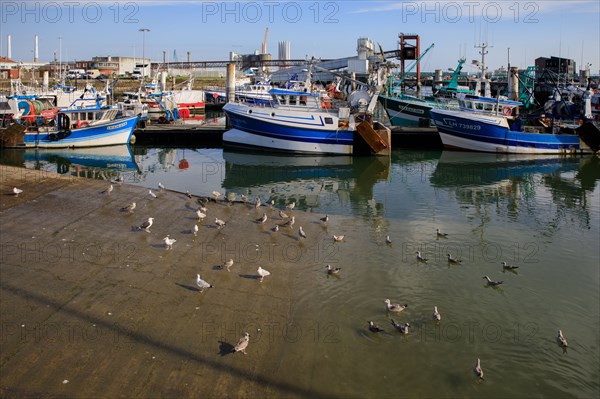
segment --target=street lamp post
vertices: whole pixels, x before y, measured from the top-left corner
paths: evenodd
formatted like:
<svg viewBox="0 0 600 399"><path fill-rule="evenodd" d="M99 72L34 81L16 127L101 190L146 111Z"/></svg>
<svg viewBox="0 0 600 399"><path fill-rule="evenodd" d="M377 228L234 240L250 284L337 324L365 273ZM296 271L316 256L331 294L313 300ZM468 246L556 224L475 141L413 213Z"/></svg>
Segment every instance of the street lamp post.
<svg viewBox="0 0 600 399"><path fill-rule="evenodd" d="M62 80L62 36L60 36L58 37L59 41L59 79Z"/></svg>
<svg viewBox="0 0 600 399"><path fill-rule="evenodd" d="M145 36L146 32L149 32L150 30L146 28L142 28L138 30L143 33L143 49L142 62L143 66L142 73L142 80L144 83L145 79Z"/></svg>

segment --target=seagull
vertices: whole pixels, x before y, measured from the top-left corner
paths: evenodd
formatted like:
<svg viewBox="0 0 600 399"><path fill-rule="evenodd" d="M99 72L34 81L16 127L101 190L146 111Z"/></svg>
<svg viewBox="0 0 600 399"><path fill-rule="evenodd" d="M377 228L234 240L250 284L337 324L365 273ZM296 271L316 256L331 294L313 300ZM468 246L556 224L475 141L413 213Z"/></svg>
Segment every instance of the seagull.
<svg viewBox="0 0 600 399"><path fill-rule="evenodd" d="M329 219L328 215L323 216L325 217L320 218L320 219L323 223L327 223Z"/></svg>
<svg viewBox="0 0 600 399"><path fill-rule="evenodd" d="M168 250L172 249L172 245L178 240L169 238L169 235L167 235L167 236L163 238L163 240L165 244L167 250Z"/></svg>
<svg viewBox="0 0 600 399"><path fill-rule="evenodd" d="M457 258L453 258L448 252L447 256L448 262L451 263L455 264L462 263L462 260Z"/></svg>
<svg viewBox="0 0 600 399"><path fill-rule="evenodd" d="M271 231L274 232L278 232L279 228L278 224L277 226L276 224L272 229L271 227Z"/></svg>
<svg viewBox="0 0 600 399"><path fill-rule="evenodd" d="M153 190L149 189L148 195L152 197L153 198L157 198L157 195L153 192L151 191Z"/></svg>
<svg viewBox="0 0 600 399"><path fill-rule="evenodd" d="M436 230L437 236L440 237L446 237L449 235L446 233L442 233L439 228L437 229Z"/></svg>
<svg viewBox="0 0 600 399"><path fill-rule="evenodd" d="M213 286L201 278L200 274L197 274L197 276L196 283L199 288L199 292L202 293L204 288L212 288Z"/></svg>
<svg viewBox="0 0 600 399"><path fill-rule="evenodd" d="M384 330L379 327L372 322L374 321L368 321L368 327L370 331L376 333L383 332Z"/></svg>
<svg viewBox="0 0 600 399"><path fill-rule="evenodd" d="M306 235L301 225L299 228L299 232L298 232L300 237L302 238L306 238Z"/></svg>
<svg viewBox="0 0 600 399"><path fill-rule="evenodd" d="M159 191L161 191L165 190L165 186L160 182L159 181L158 186Z"/></svg>
<svg viewBox="0 0 600 399"><path fill-rule="evenodd" d="M490 286L497 286L503 283L503 281L495 281L491 280L487 275L482 278L488 282L486 283Z"/></svg>
<svg viewBox="0 0 600 399"><path fill-rule="evenodd" d="M202 210L197 210L196 213L198 217L199 222L200 221L205 218L206 218L207 215L204 213L200 211Z"/></svg>
<svg viewBox="0 0 600 399"><path fill-rule="evenodd" d="M16 187L14 187L13 189L13 193L17 198L19 194L23 192L23 190Z"/></svg>
<svg viewBox="0 0 600 399"><path fill-rule="evenodd" d="M246 354L246 349L249 343L249 340L250 336L248 332L244 332L244 334L240 339L233 349L234 354L236 352L240 352L240 351L244 354Z"/></svg>
<svg viewBox="0 0 600 399"><path fill-rule="evenodd" d="M150 228L153 224L153 222L154 218L150 217L149 216L148 220L136 228L139 230L145 229L145 231L149 233L150 232Z"/></svg>
<svg viewBox="0 0 600 399"><path fill-rule="evenodd" d="M397 304L392 304L389 298L385 300L387 310L393 312L401 312L408 306L407 304L403 305Z"/></svg>
<svg viewBox="0 0 600 399"><path fill-rule="evenodd" d="M409 333L409 329L410 325L408 322L404 324L400 323L396 323L393 319L390 319L392 325L401 333L405 335Z"/></svg>
<svg viewBox="0 0 600 399"><path fill-rule="evenodd" d="M337 236L338 235L333 235L333 238L334 242L340 242L344 239L345 235L341 235Z"/></svg>
<svg viewBox="0 0 600 399"><path fill-rule="evenodd" d="M295 208L296 204L296 202L295 201L291 203L286 206L286 208L287 208L291 211Z"/></svg>
<svg viewBox="0 0 600 399"><path fill-rule="evenodd" d="M215 218L215 223L219 229L225 226L226 222L224 222L224 221L217 218Z"/></svg>
<svg viewBox="0 0 600 399"><path fill-rule="evenodd" d="M266 222L267 221L267 217L266 212L265 214L264 212L262 217L257 219L256 222L260 224L262 224Z"/></svg>
<svg viewBox="0 0 600 399"><path fill-rule="evenodd" d="M244 203L247 203L248 202L248 198L245 194L241 194L241 198Z"/></svg>
<svg viewBox="0 0 600 399"><path fill-rule="evenodd" d="M188 191L186 189L186 194L185 192L186 197L189 197L187 198L192 199L192 194Z"/></svg>
<svg viewBox="0 0 600 399"><path fill-rule="evenodd" d="M334 274L338 274L340 272L341 268L337 267L336 268L332 268L331 265L328 264L326 267L327 269L327 273L330 275Z"/></svg>
<svg viewBox="0 0 600 399"><path fill-rule="evenodd" d="M234 262L233 259L230 259L224 263L223 266L224 267L226 268L229 273L230 271L230 269Z"/></svg>
<svg viewBox="0 0 600 399"><path fill-rule="evenodd" d="M477 358L473 370L474 375L479 378L479 379L484 380L483 376L484 374L480 364L480 360L481 359Z"/></svg>
<svg viewBox="0 0 600 399"><path fill-rule="evenodd" d="M288 218L289 216L282 211L280 209L279 214L279 216L282 220Z"/></svg>
<svg viewBox="0 0 600 399"><path fill-rule="evenodd" d="M262 282L264 278L265 277L270 275L271 273L268 271L259 266L259 267L257 270L257 272L260 277L260 282Z"/></svg>
<svg viewBox="0 0 600 399"><path fill-rule="evenodd" d="M207 207L203 205L202 204L199 208L198 206L198 210L204 213L208 212L207 211Z"/></svg>
<svg viewBox="0 0 600 399"><path fill-rule="evenodd" d="M503 269L509 270L513 270L518 268L518 266L516 266L510 265L503 261L503 262L500 263L503 265Z"/></svg>
<svg viewBox="0 0 600 399"><path fill-rule="evenodd" d="M256 209L260 208L261 204L261 201L260 197L257 196L255 204L255 209Z"/></svg>
<svg viewBox="0 0 600 399"><path fill-rule="evenodd" d="M392 240L391 240L389 235L386 235L386 239L385 240L386 244L388 244L388 245L392 244Z"/></svg>
<svg viewBox="0 0 600 399"><path fill-rule="evenodd" d="M203 198L197 198L197 202L199 203L201 208L206 206L208 204L208 200L204 200Z"/></svg>
<svg viewBox="0 0 600 399"><path fill-rule="evenodd" d="M213 191L212 194L214 198L215 201L215 203L222 194L221 193L217 191Z"/></svg>
<svg viewBox="0 0 600 399"><path fill-rule="evenodd" d="M439 321L441 320L441 316L439 312L438 311L437 306L434 306L434 310L432 316L433 319L437 321Z"/></svg>
<svg viewBox="0 0 600 399"><path fill-rule="evenodd" d="M557 340L559 343L561 347L566 348L568 347L568 343L566 339L564 337L561 330L558 330L558 333Z"/></svg>
<svg viewBox="0 0 600 399"><path fill-rule="evenodd" d="M198 226L195 223L192 230L194 236L197 236L197 234L199 230Z"/></svg>
<svg viewBox="0 0 600 399"><path fill-rule="evenodd" d="M132 203L125 207L122 207L121 210L123 212L133 213L133 212L136 207L136 202L132 202Z"/></svg>
<svg viewBox="0 0 600 399"><path fill-rule="evenodd" d="M416 254L417 255L416 257L417 261L425 263L429 260L428 259L423 257L420 252L421 251L417 251Z"/></svg>
<svg viewBox="0 0 600 399"><path fill-rule="evenodd" d="M110 184L107 189L104 190L100 193L102 194L107 193L105 194L110 195L114 188L112 184Z"/></svg>
<svg viewBox="0 0 600 399"><path fill-rule="evenodd" d="M283 226L289 226L291 229L292 227L295 222L295 218L293 215L289 220L282 225Z"/></svg>
<svg viewBox="0 0 600 399"><path fill-rule="evenodd" d="M270 208L272 209L275 203L276 202L272 199L273 200L269 201L269 208Z"/></svg>

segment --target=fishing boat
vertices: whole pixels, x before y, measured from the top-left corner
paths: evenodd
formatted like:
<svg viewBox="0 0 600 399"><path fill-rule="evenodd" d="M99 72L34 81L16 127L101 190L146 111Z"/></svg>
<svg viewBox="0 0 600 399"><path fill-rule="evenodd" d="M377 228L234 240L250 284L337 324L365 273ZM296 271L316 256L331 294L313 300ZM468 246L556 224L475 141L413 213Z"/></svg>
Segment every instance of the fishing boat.
<svg viewBox="0 0 600 399"><path fill-rule="evenodd" d="M587 144L583 142L574 130L580 126L547 118L529 119L516 115L516 109L523 103L502 98L495 98L465 94L457 94L457 105L449 103L442 104L433 109L430 113L444 146L448 148L482 152L507 153L542 154L589 153L593 152Z"/></svg>
<svg viewBox="0 0 600 399"><path fill-rule="evenodd" d="M367 90L358 90L350 94L347 102L337 103L324 91L313 92L284 89L270 89L271 101L270 106L240 102L236 103L232 102L225 104L224 109L232 128L223 135L223 144L299 153L328 154L354 154L368 151L377 154L390 154L390 130L378 122L372 120L372 113L378 96Z"/></svg>

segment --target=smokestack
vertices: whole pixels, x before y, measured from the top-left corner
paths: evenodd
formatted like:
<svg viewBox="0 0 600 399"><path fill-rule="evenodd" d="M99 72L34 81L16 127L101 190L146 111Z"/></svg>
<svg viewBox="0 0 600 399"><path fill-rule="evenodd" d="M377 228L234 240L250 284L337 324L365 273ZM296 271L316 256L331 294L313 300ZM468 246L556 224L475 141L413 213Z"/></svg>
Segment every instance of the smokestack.
<svg viewBox="0 0 600 399"><path fill-rule="evenodd" d="M11 42L11 37L10 33L7 37L7 58L10 59L11 59L12 55Z"/></svg>
<svg viewBox="0 0 600 399"><path fill-rule="evenodd" d="M36 62L36 64L39 60L38 47L38 36L36 33L35 37L34 46L34 62Z"/></svg>

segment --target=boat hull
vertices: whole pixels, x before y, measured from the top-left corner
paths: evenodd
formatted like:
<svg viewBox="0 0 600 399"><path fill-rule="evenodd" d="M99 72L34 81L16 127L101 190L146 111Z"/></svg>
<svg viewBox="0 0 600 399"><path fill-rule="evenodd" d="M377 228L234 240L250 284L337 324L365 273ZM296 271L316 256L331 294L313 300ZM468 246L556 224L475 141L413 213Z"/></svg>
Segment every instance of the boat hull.
<svg viewBox="0 0 600 399"><path fill-rule="evenodd" d="M531 133L510 130L506 118L499 116L482 116L453 110L433 109L431 113L432 120L437 128L443 145L447 148L483 152L522 154L553 154L576 153L586 153L590 152L587 146L583 145L577 135L571 134Z"/></svg>
<svg viewBox="0 0 600 399"><path fill-rule="evenodd" d="M70 134L64 138L60 138L57 131L52 130L36 132L25 132L24 145L28 148L71 148L92 147L114 145L127 144L130 142L132 134L138 120L138 116L132 116L118 119L105 124L72 129Z"/></svg>
<svg viewBox="0 0 600 399"><path fill-rule="evenodd" d="M425 127L430 125L430 112L434 105L434 104L424 100L422 101L413 101L405 100L400 97L384 96L380 95L377 100L382 104L388 115L392 126L415 127Z"/></svg>
<svg viewBox="0 0 600 399"><path fill-rule="evenodd" d="M247 147L252 147L298 153L327 154L352 154L353 150L354 132L349 130L337 130L338 118L332 114L316 110L309 112L300 112L275 108L253 107L243 104L227 103L224 108L233 129L224 133L223 140L225 144Z"/></svg>

